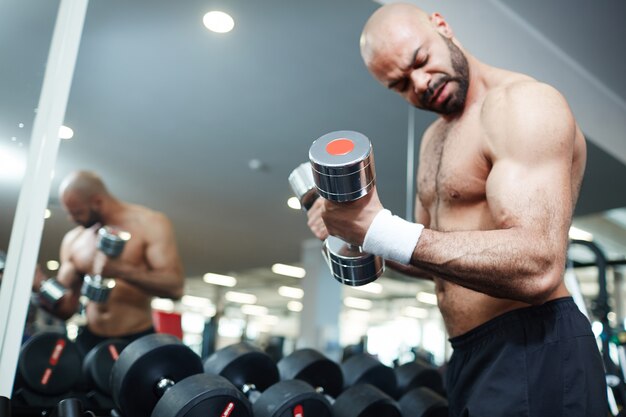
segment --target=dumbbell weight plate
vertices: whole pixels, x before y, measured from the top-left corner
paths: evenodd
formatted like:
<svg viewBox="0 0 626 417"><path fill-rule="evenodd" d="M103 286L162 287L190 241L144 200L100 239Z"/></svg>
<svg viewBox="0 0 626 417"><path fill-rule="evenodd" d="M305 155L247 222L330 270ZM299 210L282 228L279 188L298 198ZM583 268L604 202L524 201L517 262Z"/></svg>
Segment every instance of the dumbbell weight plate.
<svg viewBox="0 0 626 417"><path fill-rule="evenodd" d="M126 243L131 237L130 233L111 226L103 226L98 230L97 247L100 250L110 257L116 257L120 255Z"/></svg>
<svg viewBox="0 0 626 417"><path fill-rule="evenodd" d="M399 401L399 405L404 416L421 417L448 417L449 413L447 400L430 389L425 387L417 387L405 393Z"/></svg>
<svg viewBox="0 0 626 417"><path fill-rule="evenodd" d="M330 403L322 394L317 392L313 387L304 381L296 380L289 380L287 381L281 381L271 386L261 394L261 396L253 403L253 412L255 417L332 417L332 408Z"/></svg>
<svg viewBox="0 0 626 417"><path fill-rule="evenodd" d="M343 389L343 375L340 367L337 363L332 361L316 350L310 349L300 349L293 352L279 361L277 365L282 380L290 380L295 379L305 381L313 387L321 387L325 393L333 397L337 397Z"/></svg>
<svg viewBox="0 0 626 417"><path fill-rule="evenodd" d="M314 181L310 162L306 162L301 164L291 172L288 178L289 183L295 195L298 199L305 210L309 210L310 208L319 196Z"/></svg>
<svg viewBox="0 0 626 417"><path fill-rule="evenodd" d="M36 392L45 395L57 395L68 392L81 377L81 356L76 346L63 334L51 332L35 334L21 347L18 363L18 368L21 379L26 386Z"/></svg>
<svg viewBox="0 0 626 417"><path fill-rule="evenodd" d="M203 369L200 357L173 335L163 334L151 334L138 339L126 346L113 366L111 373L111 389L114 402L125 416L132 417L149 417L160 397L156 389L156 385L161 379L166 378L176 383L189 376L202 373Z"/></svg>
<svg viewBox="0 0 626 417"><path fill-rule="evenodd" d="M389 396L377 388L369 384L359 384L348 389L341 394L336 400L333 405L333 413L334 417L402 417L400 409L397 403ZM406 417L415 417L407 413Z"/></svg>
<svg viewBox="0 0 626 417"><path fill-rule="evenodd" d="M417 360L413 362L406 363L394 369L398 386L398 390L401 394L418 387L426 387L443 396L445 392L443 385L443 380L439 371L432 366L420 360Z"/></svg>
<svg viewBox="0 0 626 417"><path fill-rule="evenodd" d="M83 361L83 373L86 377L86 381L89 387L94 387L99 391L109 396L111 395L110 377L113 366L122 350L127 346L128 342L120 339L109 339L98 344L88 352Z"/></svg>
<svg viewBox="0 0 626 417"><path fill-rule="evenodd" d="M240 388L247 384L254 384L257 390L262 391L279 381L278 369L272 359L265 353L255 346L245 342L242 342L228 346L217 351L207 358L204 364L204 370L206 373L223 376L230 381L237 387Z"/></svg>
<svg viewBox="0 0 626 417"><path fill-rule="evenodd" d="M360 247L354 246L346 243L342 240L334 236L330 236L323 242L322 253L327 261L333 275L337 280L343 284L351 286L359 286L367 284L375 280L383 274L384 270L384 260L379 256L363 252Z"/></svg>
<svg viewBox="0 0 626 417"><path fill-rule="evenodd" d="M390 396L395 398L397 390L397 383L394 371L389 367L381 363L377 359L366 353L363 353L352 356L342 363L341 366L344 378L344 387L348 388L355 385L364 383L373 385Z"/></svg>
<svg viewBox="0 0 626 417"><path fill-rule="evenodd" d="M177 383L165 392L153 411L150 417L249 417L253 415L250 403L243 393L236 388L224 378L216 375L199 374L188 377Z"/></svg>
<svg viewBox="0 0 626 417"><path fill-rule="evenodd" d="M372 148L369 139L361 133L350 131L335 131L322 136L312 143L309 152L309 158L311 163L313 176L319 195L329 200L340 202L353 201L366 195L375 184L374 163Z"/></svg>

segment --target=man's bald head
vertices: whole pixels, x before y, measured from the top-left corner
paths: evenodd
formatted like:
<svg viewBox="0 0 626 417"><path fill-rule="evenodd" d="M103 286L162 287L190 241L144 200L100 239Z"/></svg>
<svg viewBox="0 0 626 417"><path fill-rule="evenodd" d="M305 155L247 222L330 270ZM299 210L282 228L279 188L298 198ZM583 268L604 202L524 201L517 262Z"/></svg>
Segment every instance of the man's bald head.
<svg viewBox="0 0 626 417"><path fill-rule="evenodd" d="M75 194L77 196L84 199L88 199L97 194L109 194L101 178L93 172L89 171L76 171L71 173L62 180L59 190L59 194L61 198L69 193Z"/></svg>
<svg viewBox="0 0 626 417"><path fill-rule="evenodd" d="M113 200L100 177L95 173L88 171L76 171L65 177L61 183L59 190L60 200L73 221L84 227L90 227L95 224L103 221L102 214L102 206L105 201L111 201Z"/></svg>
<svg viewBox="0 0 626 417"><path fill-rule="evenodd" d="M375 54L383 50L391 43L401 38L414 36L414 31L417 27L422 28L434 29L428 14L418 7L412 4L406 3L391 3L382 6L374 12L365 25L360 38L360 44L361 54L366 65L370 62Z"/></svg>

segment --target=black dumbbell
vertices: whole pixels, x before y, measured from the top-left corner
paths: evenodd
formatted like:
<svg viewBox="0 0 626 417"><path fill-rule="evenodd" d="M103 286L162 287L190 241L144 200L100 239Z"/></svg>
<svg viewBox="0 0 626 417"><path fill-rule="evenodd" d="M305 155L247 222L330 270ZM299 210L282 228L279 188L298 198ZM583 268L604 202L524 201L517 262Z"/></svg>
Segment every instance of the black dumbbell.
<svg viewBox="0 0 626 417"><path fill-rule="evenodd" d="M227 380L218 376L203 373L202 361L198 355L174 336L166 334L152 334L133 341L121 352L111 371L111 388L114 401L122 415L126 417L194 417L199 416L214 417L252 417L252 412L250 404L246 397Z"/></svg>
<svg viewBox="0 0 626 417"><path fill-rule="evenodd" d="M83 378L80 385L82 390L87 393L87 398L100 409L109 410L114 408L110 383L111 371L119 355L129 342L121 339L110 339L99 343L88 352L84 357L82 366Z"/></svg>
<svg viewBox="0 0 626 417"><path fill-rule="evenodd" d="M309 158L312 171L312 177L317 194L326 199L339 203L354 201L366 195L375 186L375 174L373 153L371 143L367 137L360 133L352 131L335 131L322 136L313 142L309 151ZM364 285L380 277L384 271L384 261L381 257L364 252L360 247L349 244L334 236L329 236L324 242L322 251L333 275L337 280L347 285L354 286ZM303 187L294 190L301 200L301 204L305 206L303 199L309 194L302 194ZM290 183L298 176L298 171L294 171ZM309 180L308 176L301 177L303 183Z"/></svg>
<svg viewBox="0 0 626 417"><path fill-rule="evenodd" d="M111 258L117 258L122 252L126 243L131 237L130 233L111 226L103 226L98 231L96 247L107 256ZM96 302L106 302L112 289L115 287L115 280L108 278L103 278L99 273L92 275L85 275L81 293L90 300Z"/></svg>
<svg viewBox="0 0 626 417"><path fill-rule="evenodd" d="M63 334L54 332L43 332L35 335L28 339L21 348L18 360L17 379L18 385L23 384L26 389L43 396L52 397L70 392L81 376L81 356L76 345Z"/></svg>
<svg viewBox="0 0 626 417"><path fill-rule="evenodd" d="M303 380L315 387L319 391L325 393L333 406L333 416L338 417L399 417L401 414L399 406L389 395L373 385L360 381L355 377L349 375L349 379L357 380L358 384L344 389L345 383L345 373L337 363L329 359L321 353L312 349L301 349L295 351L278 362L278 367L281 379L287 380L292 379Z"/></svg>
<svg viewBox="0 0 626 417"><path fill-rule="evenodd" d="M340 365L344 376L344 387L357 386L361 384L371 384L397 400L403 416L408 417L432 417L447 416L447 402L443 396L430 388L435 388L443 391L443 386L440 374L433 367L428 367L420 361L403 365L395 369L390 368L368 353L361 353L350 357Z"/></svg>
<svg viewBox="0 0 626 417"><path fill-rule="evenodd" d="M277 367L269 355L253 345L245 342L241 342L221 349L209 356L204 363L205 372L225 377L246 394L252 403L255 417L311 416L320 417L331 417L331 406L327 399L306 382L297 380L291 381L280 381Z"/></svg>
<svg viewBox="0 0 626 417"><path fill-rule="evenodd" d="M440 371L430 364L420 359L406 363L395 368L394 370L397 381L399 396L415 388L422 387L428 388L440 395L445 397L446 394L443 383L443 379Z"/></svg>

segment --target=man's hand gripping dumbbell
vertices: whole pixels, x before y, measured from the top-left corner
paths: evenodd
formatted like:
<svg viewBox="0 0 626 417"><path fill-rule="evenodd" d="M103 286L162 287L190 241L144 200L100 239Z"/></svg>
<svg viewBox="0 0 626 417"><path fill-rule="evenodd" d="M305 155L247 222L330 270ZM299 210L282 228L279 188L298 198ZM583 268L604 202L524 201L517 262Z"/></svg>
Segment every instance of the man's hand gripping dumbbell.
<svg viewBox="0 0 626 417"><path fill-rule="evenodd" d="M81 293L86 296L89 300L96 302L106 302L111 291L115 285L115 281L110 278L103 278L102 275L103 268L108 258L117 258L122 252L126 243L131 238L130 233L110 226L103 226L98 230L97 247L100 252L97 256L94 266L94 275L85 275Z"/></svg>
<svg viewBox="0 0 626 417"><path fill-rule="evenodd" d="M334 204L326 206L315 200L319 196L340 206L342 211L349 212L360 208L359 200L378 198L374 191L375 177L373 154L370 141L361 133L350 131L335 131L322 136L313 143L309 152L310 163L304 163L294 170L289 177L289 181L303 208L309 211L309 225L318 238L325 239L322 251L334 277L339 281L347 285L354 286L364 285L377 279L384 271L384 259L366 252L360 246L345 242L363 242L363 236L354 237L349 229L335 228L328 237L326 227L320 220L319 211L333 210Z"/></svg>

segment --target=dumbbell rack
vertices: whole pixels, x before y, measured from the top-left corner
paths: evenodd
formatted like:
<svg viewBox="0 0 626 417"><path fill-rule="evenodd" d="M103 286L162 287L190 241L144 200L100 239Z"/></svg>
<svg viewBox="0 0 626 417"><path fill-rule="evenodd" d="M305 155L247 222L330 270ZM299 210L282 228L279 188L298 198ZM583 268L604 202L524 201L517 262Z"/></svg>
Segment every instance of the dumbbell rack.
<svg viewBox="0 0 626 417"><path fill-rule="evenodd" d="M611 310L608 294L606 272L610 264L601 248L593 242L584 240L570 240L570 244L583 246L589 249L595 255L595 262L588 264L574 263L574 267L593 266L597 267L598 271L598 277L599 291L597 296L592 303L592 312L602 325L602 333L600 334L601 352L607 375L607 382L612 381L607 388L610 408L613 415L620 415L617 408L626 409L626 363L622 362L616 364L611 357L609 352L611 340L616 337L616 331L612 328L608 317ZM620 348L623 355L624 347L620 345Z"/></svg>

